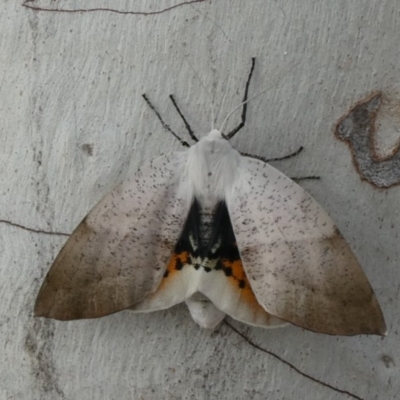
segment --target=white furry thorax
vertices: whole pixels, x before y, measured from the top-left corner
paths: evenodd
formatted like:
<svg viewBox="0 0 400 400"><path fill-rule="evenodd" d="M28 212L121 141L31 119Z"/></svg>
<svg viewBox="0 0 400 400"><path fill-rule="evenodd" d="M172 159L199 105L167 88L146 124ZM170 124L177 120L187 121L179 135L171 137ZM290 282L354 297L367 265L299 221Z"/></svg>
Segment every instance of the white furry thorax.
<svg viewBox="0 0 400 400"><path fill-rule="evenodd" d="M186 172L189 183L192 184L193 194L200 202L203 206L211 206L221 200L225 199L227 191L231 188L237 176L238 168L240 160L240 155L222 135L220 131L214 129L207 135L189 149L189 155L186 168Z"/></svg>

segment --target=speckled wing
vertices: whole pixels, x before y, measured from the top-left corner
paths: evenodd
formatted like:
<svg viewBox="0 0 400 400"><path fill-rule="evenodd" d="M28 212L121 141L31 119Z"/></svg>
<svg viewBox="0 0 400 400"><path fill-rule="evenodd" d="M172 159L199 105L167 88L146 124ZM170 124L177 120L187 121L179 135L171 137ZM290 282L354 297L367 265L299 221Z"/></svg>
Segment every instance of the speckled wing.
<svg viewBox="0 0 400 400"><path fill-rule="evenodd" d="M160 284L188 214L192 200L191 190L185 179L184 168L187 158L187 151L157 158L143 167L131 178L121 184L99 202L75 230L56 258L42 285L35 304L35 315L64 320L101 317L133 306L155 291Z"/></svg>
<svg viewBox="0 0 400 400"><path fill-rule="evenodd" d="M245 272L257 299L267 312L291 323L315 332L339 335L374 334L384 335L387 330L379 304L371 287L354 254L330 218L318 203L296 183L269 165L259 161L243 157L240 164L239 175L232 191L227 194L226 202L237 241Z"/></svg>

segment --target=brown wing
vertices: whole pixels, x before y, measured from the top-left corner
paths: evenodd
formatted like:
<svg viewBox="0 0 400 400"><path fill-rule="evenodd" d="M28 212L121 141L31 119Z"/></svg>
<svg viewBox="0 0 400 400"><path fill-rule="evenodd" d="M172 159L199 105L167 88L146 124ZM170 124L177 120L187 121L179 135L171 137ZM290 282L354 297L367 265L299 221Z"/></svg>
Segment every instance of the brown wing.
<svg viewBox="0 0 400 400"><path fill-rule="evenodd" d="M190 207L191 199L190 189L185 181L182 169L187 157L187 152L161 157L144 166L130 179L121 184L99 202L75 230L56 258L42 285L35 304L34 315L64 320L99 317L125 309L134 305L156 290L159 285L182 229Z"/></svg>

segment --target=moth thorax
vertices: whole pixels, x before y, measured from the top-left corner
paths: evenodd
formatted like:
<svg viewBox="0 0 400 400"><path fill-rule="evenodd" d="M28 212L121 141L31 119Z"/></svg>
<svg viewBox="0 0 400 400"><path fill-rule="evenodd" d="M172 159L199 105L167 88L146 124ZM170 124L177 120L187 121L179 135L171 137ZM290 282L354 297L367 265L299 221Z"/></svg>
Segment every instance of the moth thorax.
<svg viewBox="0 0 400 400"><path fill-rule="evenodd" d="M202 201L217 202L223 200L226 196L227 191L231 188L237 176L237 172L240 160L240 154L230 145L228 141L217 135L212 132L202 139L195 145L190 148L187 166L187 176L192 186L195 197Z"/></svg>

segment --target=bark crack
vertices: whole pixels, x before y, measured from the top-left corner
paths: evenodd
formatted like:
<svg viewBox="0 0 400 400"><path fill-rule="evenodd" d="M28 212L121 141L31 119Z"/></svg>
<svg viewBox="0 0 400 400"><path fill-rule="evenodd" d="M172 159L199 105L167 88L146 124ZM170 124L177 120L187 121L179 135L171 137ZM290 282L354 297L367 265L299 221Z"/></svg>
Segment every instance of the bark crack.
<svg viewBox="0 0 400 400"><path fill-rule="evenodd" d="M322 381L302 371L298 368L289 362L278 355L269 350L263 348L255 343L225 320L224 319L224 323L230 328L238 335L242 337L245 341L255 348L273 357L279 361L286 365L295 371L302 376L306 378L327 388L342 394L344 394L354 399L359 400L366 400L350 392L336 387L328 383Z"/></svg>
<svg viewBox="0 0 400 400"><path fill-rule="evenodd" d="M31 232L36 233L53 235L64 236L70 236L70 234L62 232L47 231L39 229L30 228L17 223L1 219L0 218L0 223L3 223L12 226Z"/></svg>
<svg viewBox="0 0 400 400"><path fill-rule="evenodd" d="M72 13L95 12L102 11L106 12L110 12L127 15L139 15L146 16L160 14L167 12L179 7L186 5L190 5L194 3L199 3L207 1L205 0L195 0L185 1L166 8L161 10L145 12L146 11L125 11L116 9L108 8L100 8L78 9L67 9L47 8L34 5L37 0L25 0L22 4L22 6L36 11L55 12Z"/></svg>

